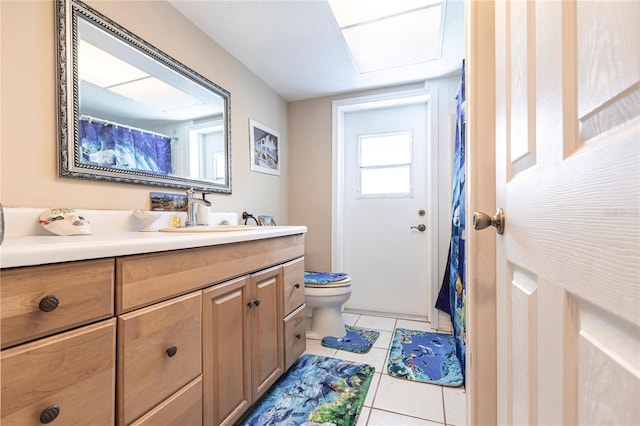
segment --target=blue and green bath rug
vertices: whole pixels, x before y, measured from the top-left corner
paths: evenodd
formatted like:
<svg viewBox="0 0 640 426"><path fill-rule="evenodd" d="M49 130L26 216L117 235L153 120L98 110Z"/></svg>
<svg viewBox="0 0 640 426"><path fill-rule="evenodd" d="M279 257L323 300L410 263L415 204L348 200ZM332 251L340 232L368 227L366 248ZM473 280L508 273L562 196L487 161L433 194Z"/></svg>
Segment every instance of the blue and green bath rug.
<svg viewBox="0 0 640 426"><path fill-rule="evenodd" d="M337 337L327 336L322 339L321 345L326 347L358 353L367 353L380 335L380 332L351 326L345 326L346 334L344 337Z"/></svg>
<svg viewBox="0 0 640 426"><path fill-rule="evenodd" d="M292 425L308 426L326 423L338 426L354 426L360 414L375 368L367 364L358 363L327 357L304 354L294 364L263 397L248 416L238 423L243 426Z"/></svg>
<svg viewBox="0 0 640 426"><path fill-rule="evenodd" d="M448 386L460 386L464 383L460 362L456 354L455 343L453 335L410 330L402 328L397 328L394 335L387 366L387 370L390 375L410 380L418 381Z"/></svg>

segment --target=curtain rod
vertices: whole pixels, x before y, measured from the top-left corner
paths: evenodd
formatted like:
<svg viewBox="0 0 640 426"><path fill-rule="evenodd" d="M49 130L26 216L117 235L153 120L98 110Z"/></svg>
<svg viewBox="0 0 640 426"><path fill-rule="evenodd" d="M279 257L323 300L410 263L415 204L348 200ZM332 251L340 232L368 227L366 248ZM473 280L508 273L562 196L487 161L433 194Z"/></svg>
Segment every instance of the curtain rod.
<svg viewBox="0 0 640 426"><path fill-rule="evenodd" d="M97 122L106 125L112 125L116 127L116 128L121 127L125 128L129 130L133 130L141 132L170 139L171 140L178 140L178 137L170 137L170 136L155 132L119 123L86 115L81 115L79 120L84 120L90 122Z"/></svg>

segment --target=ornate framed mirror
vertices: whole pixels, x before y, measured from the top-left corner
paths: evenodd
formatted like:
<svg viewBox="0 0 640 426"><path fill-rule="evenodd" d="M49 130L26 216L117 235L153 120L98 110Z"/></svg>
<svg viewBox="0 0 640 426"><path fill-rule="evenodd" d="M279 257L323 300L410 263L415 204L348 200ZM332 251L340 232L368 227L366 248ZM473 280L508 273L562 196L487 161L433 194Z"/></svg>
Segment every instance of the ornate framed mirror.
<svg viewBox="0 0 640 426"><path fill-rule="evenodd" d="M231 194L230 93L143 40L79 0L56 0L58 104L58 134L59 176L65 177L160 186Z"/></svg>

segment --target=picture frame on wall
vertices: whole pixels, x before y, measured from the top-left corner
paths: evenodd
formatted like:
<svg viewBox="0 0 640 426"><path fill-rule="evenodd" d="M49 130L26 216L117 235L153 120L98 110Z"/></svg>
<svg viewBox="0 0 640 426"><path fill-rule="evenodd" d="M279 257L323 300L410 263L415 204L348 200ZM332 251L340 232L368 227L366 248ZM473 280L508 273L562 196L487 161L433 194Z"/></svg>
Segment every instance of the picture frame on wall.
<svg viewBox="0 0 640 426"><path fill-rule="evenodd" d="M275 175L280 175L280 159L281 155L280 138L279 132L249 118L250 135L251 170L258 172Z"/></svg>

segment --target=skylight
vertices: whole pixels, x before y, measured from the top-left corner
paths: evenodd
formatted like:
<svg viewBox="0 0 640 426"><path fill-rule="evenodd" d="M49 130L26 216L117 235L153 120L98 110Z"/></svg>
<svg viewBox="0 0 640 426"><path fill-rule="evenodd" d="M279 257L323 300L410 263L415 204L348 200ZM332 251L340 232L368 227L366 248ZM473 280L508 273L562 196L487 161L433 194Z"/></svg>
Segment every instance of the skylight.
<svg viewBox="0 0 640 426"><path fill-rule="evenodd" d="M442 41L441 32L441 18L443 6L441 0L406 0L400 1L378 0L327 0L330 6L360 74L426 62L440 57Z"/></svg>

